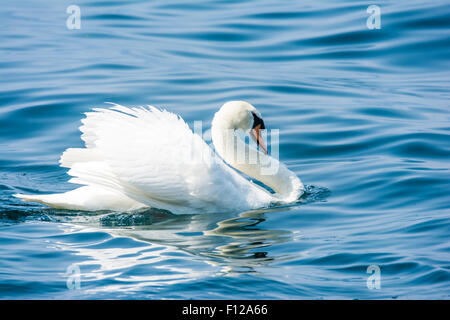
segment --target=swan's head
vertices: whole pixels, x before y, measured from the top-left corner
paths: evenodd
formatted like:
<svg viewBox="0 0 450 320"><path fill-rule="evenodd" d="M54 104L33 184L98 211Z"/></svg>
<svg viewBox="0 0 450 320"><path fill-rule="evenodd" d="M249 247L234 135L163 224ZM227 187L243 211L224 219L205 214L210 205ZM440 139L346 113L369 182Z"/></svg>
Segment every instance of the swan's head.
<svg viewBox="0 0 450 320"><path fill-rule="evenodd" d="M224 104L216 114L213 120L213 125L226 129L241 130L249 134L261 149L267 154L267 149L265 145L260 131L265 129L265 125L260 112L255 107L249 103L244 101L231 101Z"/></svg>

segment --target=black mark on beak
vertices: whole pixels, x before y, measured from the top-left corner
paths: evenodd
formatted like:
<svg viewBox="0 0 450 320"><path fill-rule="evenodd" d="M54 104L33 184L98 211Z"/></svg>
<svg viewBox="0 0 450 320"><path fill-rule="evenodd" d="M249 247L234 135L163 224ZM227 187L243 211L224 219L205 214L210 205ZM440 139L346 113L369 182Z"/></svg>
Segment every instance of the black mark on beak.
<svg viewBox="0 0 450 320"><path fill-rule="evenodd" d="M260 125L259 129L263 130L266 129L265 126L264 121L258 116L254 113L252 111L253 119L254 117L254 122L252 128L253 129L259 125Z"/></svg>

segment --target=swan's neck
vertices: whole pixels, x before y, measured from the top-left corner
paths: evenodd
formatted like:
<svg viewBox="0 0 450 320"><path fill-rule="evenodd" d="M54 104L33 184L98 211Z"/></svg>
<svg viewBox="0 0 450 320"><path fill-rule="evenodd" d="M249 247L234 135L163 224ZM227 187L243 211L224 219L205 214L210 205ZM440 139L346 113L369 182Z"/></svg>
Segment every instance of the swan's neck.
<svg viewBox="0 0 450 320"><path fill-rule="evenodd" d="M234 129L227 125L226 121L221 121L220 116L216 115L213 120L211 129L212 141L217 152L229 165L251 177L261 182L276 192L274 196L278 201L289 202L296 201L303 191L303 185L298 177L282 163L276 159L259 151L245 143L236 133Z"/></svg>

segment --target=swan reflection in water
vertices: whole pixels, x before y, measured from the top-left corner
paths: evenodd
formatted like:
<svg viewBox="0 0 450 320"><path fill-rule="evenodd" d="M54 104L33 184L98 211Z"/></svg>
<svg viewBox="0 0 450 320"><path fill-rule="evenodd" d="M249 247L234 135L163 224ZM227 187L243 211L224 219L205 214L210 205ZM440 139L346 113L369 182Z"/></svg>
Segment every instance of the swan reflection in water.
<svg viewBox="0 0 450 320"><path fill-rule="evenodd" d="M330 192L324 188L317 188L304 196L294 205L249 211L238 214L226 213L217 214L175 215L163 210L151 209L142 209L129 213L98 212L89 214L85 212L52 211L51 216L53 221L64 222L70 230L65 230L70 234L81 232L83 238L89 237L90 231L97 235L93 243L58 243L60 247L71 252L82 259L78 264L82 271L84 283L91 281L106 279L109 284L104 286L93 285L88 291L95 292L113 290L134 290L138 287L162 286L177 283L181 283L216 275L231 276L241 273L265 273L263 267L271 266L278 262L286 261L296 257L293 254L282 252L273 246L296 240L302 235L299 231L290 231L271 227L277 216L285 214L292 209L298 209L300 205L311 202L324 201ZM116 282L110 285L112 277ZM99 233L103 235L99 243ZM104 234L112 236L105 239Z"/></svg>
<svg viewBox="0 0 450 320"><path fill-rule="evenodd" d="M171 246L193 255L196 259L217 266L221 266L223 272L255 272L255 268L266 265L273 261L287 259L287 256L275 256L270 254L268 249L271 245L289 241L292 237L291 231L271 229L262 223L266 221L266 213L287 209L274 208L244 212L238 215L224 214L220 215L214 214L189 215L183 216L178 215L174 216L168 213L152 210L125 217L120 214L115 214L104 216L100 220L102 226L109 228L108 232L114 235L130 237L138 240L166 246ZM140 219L148 219L153 219L153 223L138 226ZM121 228L114 228L118 225L122 224ZM127 224L135 226L128 228ZM144 218L140 215L147 215Z"/></svg>

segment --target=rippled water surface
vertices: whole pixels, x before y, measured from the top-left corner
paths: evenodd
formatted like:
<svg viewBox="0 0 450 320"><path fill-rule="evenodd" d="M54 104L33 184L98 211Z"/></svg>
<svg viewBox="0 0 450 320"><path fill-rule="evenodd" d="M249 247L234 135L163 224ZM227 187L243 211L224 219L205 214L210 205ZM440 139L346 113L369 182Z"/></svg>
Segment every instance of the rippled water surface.
<svg viewBox="0 0 450 320"><path fill-rule="evenodd" d="M449 55L450 7L447 1L272 1L131 1L119 0L35 1L3 1L0 16L0 246L0 299L137 299L264 298L301 299L404 299L419 298L450 299L450 232ZM53 193L74 189L64 168L58 166L59 155L68 147L82 147L79 128L82 113L110 101L126 105L157 105L179 114L191 125L201 119L208 128L215 111L227 100L248 100L263 113L267 126L280 129L280 157L307 185L307 192L295 205L248 212L224 214L175 215L155 209L128 213L96 212L88 213L49 209L37 204L25 204L11 196L15 193ZM76 3L81 9L81 30L66 29L67 7ZM381 9L381 29L367 29L368 5L377 3ZM381 288L369 290L366 284L370 264L381 269ZM80 272L80 288L76 286L76 267Z"/></svg>

